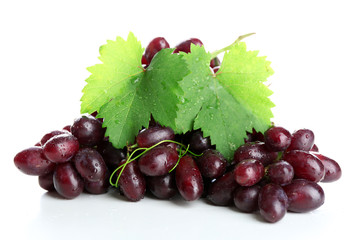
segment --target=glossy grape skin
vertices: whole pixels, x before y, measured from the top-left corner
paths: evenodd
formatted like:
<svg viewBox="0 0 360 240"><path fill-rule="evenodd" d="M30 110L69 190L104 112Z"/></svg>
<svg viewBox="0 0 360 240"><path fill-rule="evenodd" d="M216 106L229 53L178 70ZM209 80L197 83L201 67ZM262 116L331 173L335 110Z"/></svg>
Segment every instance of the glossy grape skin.
<svg viewBox="0 0 360 240"><path fill-rule="evenodd" d="M325 175L321 182L332 182L337 180L341 178L342 172L340 165L334 160L323 155L318 153L313 153L322 163L324 165L325 171Z"/></svg>
<svg viewBox="0 0 360 240"><path fill-rule="evenodd" d="M221 64L220 59L217 57L213 58L210 62L210 67L212 68L219 67Z"/></svg>
<svg viewBox="0 0 360 240"><path fill-rule="evenodd" d="M264 175L265 172L264 167L260 161L253 159L247 159L242 161L236 165L234 170L235 180L239 185L244 186L251 186L255 184L261 180Z"/></svg>
<svg viewBox="0 0 360 240"><path fill-rule="evenodd" d="M45 175L53 171L55 167L54 163L47 159L43 153L43 149L39 146L36 146L25 149L15 155L14 159L14 163L17 168L22 172L28 175L32 175L37 176Z"/></svg>
<svg viewBox="0 0 360 240"><path fill-rule="evenodd" d="M271 151L277 152L278 151L283 151L287 149L290 145L291 141L291 135L289 131L284 128L280 127L270 127L264 134L264 139L266 147Z"/></svg>
<svg viewBox="0 0 360 240"><path fill-rule="evenodd" d="M67 199L72 199L80 195L83 191L84 187L84 183L80 176L72 165L72 163L71 162L68 162L64 163L58 164L54 172L53 179L54 186L56 191L62 196Z"/></svg>
<svg viewBox="0 0 360 240"><path fill-rule="evenodd" d="M322 180L324 178L325 174L325 170L324 166L320 160L315 156L314 155L309 153L309 152L298 150L295 150L288 152L283 155L283 160L284 160L291 164L294 170L294 173L295 177L299 178L303 178L314 182L318 182Z"/></svg>
<svg viewBox="0 0 360 240"><path fill-rule="evenodd" d="M273 183L269 183L262 187L259 194L258 199L258 204L260 211L260 215L267 221L273 223L278 221L282 219L287 211L288 205L288 198L284 190L278 185Z"/></svg>
<svg viewBox="0 0 360 240"><path fill-rule="evenodd" d="M176 185L182 197L187 201L193 201L199 199L203 193L204 189L203 180L200 172L195 162L192 157L186 155L181 158L179 163L175 171L175 175Z"/></svg>
<svg viewBox="0 0 360 240"><path fill-rule="evenodd" d="M114 145L108 141L103 141L102 143L98 145L97 150L102 156L107 166L110 171L114 171L120 164L121 160L126 159L126 150L124 149L118 149L112 146Z"/></svg>
<svg viewBox="0 0 360 240"><path fill-rule="evenodd" d="M137 161L132 161L126 165L120 177L119 182L120 190L125 196L128 200L133 201L138 201L145 197L144 196L146 191L146 182L145 178L141 172L140 171ZM120 164L124 164L126 161L125 159L120 162Z"/></svg>
<svg viewBox="0 0 360 240"><path fill-rule="evenodd" d="M314 140L315 140L314 134L311 130L307 129L300 129L293 133L291 139L291 143L288 148L287 151L296 150L310 151L314 144Z"/></svg>
<svg viewBox="0 0 360 240"><path fill-rule="evenodd" d="M195 38L191 38L189 39L184 41L179 44L175 47L174 53L184 52L186 53L190 53L191 51L191 44L193 44L199 46L203 46L203 44L199 39Z"/></svg>
<svg viewBox="0 0 360 240"><path fill-rule="evenodd" d="M164 146L158 146L146 152L143 156L142 155L138 162L140 170L142 173L148 176L159 176L167 174L175 165L177 162L179 158L178 153L175 149Z"/></svg>
<svg viewBox="0 0 360 240"><path fill-rule="evenodd" d="M217 178L223 175L225 171L227 166L227 162L220 152L217 151L212 149L208 149L203 152L203 155L198 158L196 162L203 177L210 178Z"/></svg>
<svg viewBox="0 0 360 240"><path fill-rule="evenodd" d="M146 148L150 147L159 142L165 140L174 140L175 136L174 132L171 128L167 127L157 126L142 130L137 136L136 139L137 146L142 148Z"/></svg>
<svg viewBox="0 0 360 240"><path fill-rule="evenodd" d="M303 212L308 212L316 209L323 205L325 198L324 192L320 185L314 182L309 181L304 179L294 179L293 182L283 187L283 188L287 195L289 200L289 205L288 210L290 211L302 213Z"/></svg>
<svg viewBox="0 0 360 240"><path fill-rule="evenodd" d="M211 147L211 141L209 137L203 137L203 134L201 130L197 130L193 132L192 131L190 138L189 137L190 150L196 153L201 153Z"/></svg>
<svg viewBox="0 0 360 240"><path fill-rule="evenodd" d="M310 151L313 152L319 152L319 149L317 145L315 144L314 144Z"/></svg>
<svg viewBox="0 0 360 240"><path fill-rule="evenodd" d="M176 195L177 191L176 183L175 179L175 175L174 173L170 173L162 176L148 177L147 176L146 181L149 188L149 189L154 196L160 199L169 199Z"/></svg>
<svg viewBox="0 0 360 240"><path fill-rule="evenodd" d="M291 182L294 177L294 170L292 166L287 162L283 160L281 160L271 164L267 167L266 175L269 179L269 181L280 185L285 185L291 183Z"/></svg>
<svg viewBox="0 0 360 240"><path fill-rule="evenodd" d="M239 187L235 190L233 195L234 201L235 206L242 212L250 213L255 211L258 210L258 198L261 187L262 186L256 185L254 185L250 187Z"/></svg>
<svg viewBox="0 0 360 240"><path fill-rule="evenodd" d="M52 191L55 190L53 182L53 172L51 172L45 175L42 175L38 177L38 182L40 187L48 191Z"/></svg>
<svg viewBox="0 0 360 240"><path fill-rule="evenodd" d="M70 133L64 130L55 130L53 131L52 131L44 135L40 141L41 146L44 146L47 141L51 138L57 135L58 135L66 133Z"/></svg>
<svg viewBox="0 0 360 240"><path fill-rule="evenodd" d="M89 148L84 148L80 150L77 153L74 157L73 161L77 170L81 176L83 178L88 181L93 182L95 182L104 179L107 169L106 165L102 157L95 149Z"/></svg>
<svg viewBox="0 0 360 240"><path fill-rule="evenodd" d="M79 149L79 143L77 139L72 135L68 133L65 134L55 135L47 141L43 147L43 151L46 158L55 163L61 163L69 161L78 151Z"/></svg>
<svg viewBox="0 0 360 240"><path fill-rule="evenodd" d="M86 146L91 147L97 145L102 141L104 137L105 130L106 129L102 128L102 122L97 119L91 115L85 115L76 119L71 127L71 132L78 140L80 144Z"/></svg>
<svg viewBox="0 0 360 240"><path fill-rule="evenodd" d="M84 180L84 187L87 192L91 194L102 194L107 192L110 186L109 179L110 173L107 171L104 178L99 180L95 182Z"/></svg>
<svg viewBox="0 0 360 240"><path fill-rule="evenodd" d="M233 201L233 193L234 191L239 185L236 183L235 178L233 171L231 171L226 173L221 177L215 180L215 181L211 183L208 189L207 199L212 203L215 205L221 206L225 206L230 205Z"/></svg>
<svg viewBox="0 0 360 240"><path fill-rule="evenodd" d="M150 41L150 42L146 48L145 50L144 57L146 61L146 64L150 64L152 60L156 53L157 53L162 49L171 47L170 46L168 42L167 42L165 38L161 37L157 37Z"/></svg>
<svg viewBox="0 0 360 240"><path fill-rule="evenodd" d="M250 159L255 159L259 161L265 166L269 165L271 163L276 159L278 155L276 152L272 152L268 150L263 142L250 142L240 146L235 152L234 155L233 164L237 164L243 160Z"/></svg>

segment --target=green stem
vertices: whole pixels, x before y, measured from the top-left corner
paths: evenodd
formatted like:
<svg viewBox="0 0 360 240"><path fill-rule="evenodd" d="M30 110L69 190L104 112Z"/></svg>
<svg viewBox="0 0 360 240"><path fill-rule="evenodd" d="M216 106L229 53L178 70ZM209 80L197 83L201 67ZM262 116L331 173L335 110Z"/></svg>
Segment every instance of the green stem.
<svg viewBox="0 0 360 240"><path fill-rule="evenodd" d="M247 37L256 34L254 33L250 33L248 34L242 35L237 38L233 43L228 46L223 48L219 50L217 50L211 53L211 59L215 58L215 57L221 53L226 51L232 48L233 46L237 44L242 40Z"/></svg>

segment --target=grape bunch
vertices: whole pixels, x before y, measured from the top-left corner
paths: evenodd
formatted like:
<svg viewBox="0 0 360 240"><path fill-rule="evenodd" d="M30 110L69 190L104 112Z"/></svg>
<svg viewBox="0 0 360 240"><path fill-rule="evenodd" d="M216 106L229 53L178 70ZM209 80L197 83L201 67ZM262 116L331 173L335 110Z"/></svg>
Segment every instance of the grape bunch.
<svg viewBox="0 0 360 240"><path fill-rule="evenodd" d="M148 192L160 199L170 199L179 194L187 202L203 198L217 206L234 206L241 212L258 212L267 222L276 222L282 219L287 211L296 212L307 212L319 208L324 202L325 196L319 182L332 182L341 178L341 168L337 162L319 153L318 147L314 143L314 133L308 129L301 129L291 133L283 127L273 126L263 133L253 130L247 133L245 143L237 148L232 159L225 159L212 143L210 137L204 136L200 128L183 134L176 134L171 128L158 124L152 116L148 127L139 131L135 139L129 139L128 144L124 149L116 149L105 135L105 130L102 126L103 120L95 112L90 115L84 115L76 119L72 125L45 134L37 144L18 153L14 159L15 166L25 174L38 176L40 186L49 191L55 191L65 199L74 199L84 191L93 194L104 194L113 186L130 201L140 201ZM142 58L142 64L147 67L156 53L165 48L169 48L168 42L160 37L152 40L147 47ZM203 45L199 39L192 38L177 45L173 53L190 52L190 44ZM220 65L220 60L214 57L209 66L215 73Z"/></svg>

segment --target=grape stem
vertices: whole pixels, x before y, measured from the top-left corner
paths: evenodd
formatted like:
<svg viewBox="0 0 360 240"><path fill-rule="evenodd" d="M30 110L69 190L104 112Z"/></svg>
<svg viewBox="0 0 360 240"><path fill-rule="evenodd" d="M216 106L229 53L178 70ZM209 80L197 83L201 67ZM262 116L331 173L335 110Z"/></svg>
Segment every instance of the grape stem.
<svg viewBox="0 0 360 240"><path fill-rule="evenodd" d="M242 35L237 38L233 43L228 46L223 48L219 50L217 50L211 53L211 59L215 58L215 57L221 53L226 51L230 49L235 45L239 43L239 42L245 38L255 34L256 33L250 33L248 34Z"/></svg>

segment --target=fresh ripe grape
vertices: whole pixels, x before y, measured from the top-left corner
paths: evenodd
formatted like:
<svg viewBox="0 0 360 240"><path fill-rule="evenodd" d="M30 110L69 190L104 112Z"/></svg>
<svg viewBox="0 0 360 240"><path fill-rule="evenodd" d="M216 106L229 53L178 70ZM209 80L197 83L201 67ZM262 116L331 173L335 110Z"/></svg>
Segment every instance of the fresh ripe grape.
<svg viewBox="0 0 360 240"><path fill-rule="evenodd" d="M146 189L146 183L145 178L141 172L140 171L137 161L132 161L126 165L120 177L119 182L120 190L126 197L128 199L131 201L138 201L144 198L145 193ZM126 161L125 159L120 162L120 164L124 164Z"/></svg>
<svg viewBox="0 0 360 240"><path fill-rule="evenodd" d="M221 63L218 57L213 58L210 62L210 67L212 68L219 67Z"/></svg>
<svg viewBox="0 0 360 240"><path fill-rule="evenodd" d="M74 157L73 161L75 165L76 169L83 178L88 181L92 182L96 182L100 180L104 179L107 171L107 168L105 163L102 157L95 149L89 148L82 148L84 149L80 149Z"/></svg>
<svg viewBox="0 0 360 240"><path fill-rule="evenodd" d="M141 60L141 64L144 65L148 65L149 64L146 59L145 56L146 55L143 55Z"/></svg>
<svg viewBox="0 0 360 240"><path fill-rule="evenodd" d="M310 151L314 144L314 134L311 130L307 129L300 129L293 133L291 139L291 143L287 150L288 151L295 150L299 150Z"/></svg>
<svg viewBox="0 0 360 240"><path fill-rule="evenodd" d="M341 177L342 173L342 171L339 164L336 161L321 154L316 153L312 153L316 156L317 156L324 166L325 170L325 174L324 179L321 180L321 182L332 182L337 180Z"/></svg>
<svg viewBox="0 0 360 240"><path fill-rule="evenodd" d="M69 161L77 152L79 149L79 143L77 139L72 135L69 133L65 133L67 134L63 134L54 136L47 141L43 147L43 151L46 158L55 163L60 163Z"/></svg>
<svg viewBox="0 0 360 240"><path fill-rule="evenodd" d="M248 187L253 185L257 183L261 180L264 175L264 167L260 161L253 159L246 159L237 164L234 170L235 180L239 185Z"/></svg>
<svg viewBox="0 0 360 240"><path fill-rule="evenodd" d="M52 131L44 135L40 141L41 146L44 146L47 141L51 138L57 135L68 133L70 133L64 130L55 130L53 131Z"/></svg>
<svg viewBox="0 0 360 240"><path fill-rule="evenodd" d="M57 165L55 169L53 177L53 181L55 189L59 194L65 198L70 199L72 199L80 195L83 191L84 187L84 183L83 181L75 169L72 165L71 162L65 162L67 163L62 163Z"/></svg>
<svg viewBox="0 0 360 240"><path fill-rule="evenodd" d="M288 211L298 212L302 213L303 212L308 212L314 210L324 204L325 197L323 189L317 183L313 182L303 179L294 179L293 182L283 187L283 188L287 195L289 200L289 204Z"/></svg>
<svg viewBox="0 0 360 240"><path fill-rule="evenodd" d="M175 136L174 131L170 128L169 127L155 126L156 127L151 127L142 131L137 135L136 140L138 147L144 148L148 148L161 141L166 140L174 140Z"/></svg>
<svg viewBox="0 0 360 240"><path fill-rule="evenodd" d="M298 150L294 150L289 152L288 152L283 155L283 160L284 160L291 164L294 170L295 177L299 178L303 178L314 182L318 182L322 180L324 178L325 174L325 170L324 166L320 160L315 156L314 155L309 153L309 152Z"/></svg>
<svg viewBox="0 0 360 240"><path fill-rule="evenodd" d="M112 146L114 145L108 141L104 141L98 145L97 150L102 156L107 166L111 172L115 170L120 164L120 161L124 159L126 159L126 149L118 149Z"/></svg>
<svg viewBox="0 0 360 240"><path fill-rule="evenodd" d="M148 176L159 176L167 174L176 164L179 158L178 153L175 149L163 146L158 146L146 152L143 156L142 155L138 162L140 170L142 173Z"/></svg>
<svg viewBox="0 0 360 240"><path fill-rule="evenodd" d="M64 131L71 132L71 125L67 125L64 127L63 128Z"/></svg>
<svg viewBox="0 0 360 240"><path fill-rule="evenodd" d="M42 147L35 146L26 149L18 153L14 158L14 163L17 168L22 172L28 175L33 175L38 176L45 175L53 171L55 167L54 163L50 161L44 156Z"/></svg>
<svg viewBox="0 0 360 240"><path fill-rule="evenodd" d="M80 144L86 146L90 147L100 144L104 137L105 130L106 129L102 128L102 124L101 121L90 115L85 115L87 116L82 116L76 119L71 127L71 132L78 140Z"/></svg>
<svg viewBox="0 0 360 240"><path fill-rule="evenodd" d="M196 153L201 153L207 149L209 149L211 146L211 142L210 137L203 137L203 134L201 130L197 130L193 132L192 132L189 140L190 148L190 150Z"/></svg>
<svg viewBox="0 0 360 240"><path fill-rule="evenodd" d="M151 64L150 63L155 55L157 53L162 49L171 47L170 46L169 43L162 37L156 37L158 38L154 38L148 45L145 50L144 57L146 61L147 64Z"/></svg>
<svg viewBox="0 0 360 240"><path fill-rule="evenodd" d="M234 203L237 208L242 212L244 212L248 213L256 211L258 208L258 198L261 187L262 186L256 185L252 185L254 186L246 187L238 187L234 192Z"/></svg>
<svg viewBox="0 0 360 240"><path fill-rule="evenodd" d="M273 223L278 221L282 219L287 211L288 203L288 198L286 194L282 188L278 185L273 183L269 183L261 188L258 198L258 204L260 211L261 216L267 221Z"/></svg>
<svg viewBox="0 0 360 240"><path fill-rule="evenodd" d="M107 171L104 178L99 180L95 182L84 180L84 186L86 191L91 194L102 194L107 192L110 186L109 179L110 173Z"/></svg>
<svg viewBox="0 0 360 240"><path fill-rule="evenodd" d="M181 158L179 163L176 169L175 175L176 183L178 189L181 195L185 200L190 201L196 200L200 198L204 190L203 181L201 174L195 162L192 157L186 155Z"/></svg>
<svg viewBox="0 0 360 240"><path fill-rule="evenodd" d="M177 189L175 179L175 174L171 173L162 176L148 177L147 177L146 181L150 190L154 196L160 199L169 199L176 195L177 191Z"/></svg>
<svg viewBox="0 0 360 240"><path fill-rule="evenodd" d="M203 177L210 178L216 178L222 176L226 170L227 162L226 160L221 153L217 151L212 149L209 149L204 151L202 156L200 156L196 162Z"/></svg>
<svg viewBox="0 0 360 240"><path fill-rule="evenodd" d="M281 127L270 127L264 134L264 136L265 144L270 151L274 151L274 152L286 150L289 146L291 142L291 135L289 131Z"/></svg>
<svg viewBox="0 0 360 240"><path fill-rule="evenodd" d="M292 166L287 162L283 160L278 161L272 164L268 165L267 169L266 174L270 181L271 182L278 184L282 186L283 185L289 184L292 180L294 176L294 170Z"/></svg>
<svg viewBox="0 0 360 240"><path fill-rule="evenodd" d="M191 44L193 44L199 46L203 46L203 44L199 39L195 38L191 38L189 39L184 41L179 44L175 47L174 53L184 52L186 53L190 53L191 51Z"/></svg>
<svg viewBox="0 0 360 240"><path fill-rule="evenodd" d="M52 191L55 190L53 182L53 172L51 172L45 175L42 175L38 177L38 182L41 188L42 188L48 191Z"/></svg>
<svg viewBox="0 0 360 240"><path fill-rule="evenodd" d="M211 202L215 205L223 206L230 205L233 201L233 193L234 191L239 185L236 183L235 178L233 171L231 171L226 173L221 177L212 182L209 187L207 197L210 202Z"/></svg>
<svg viewBox="0 0 360 240"><path fill-rule="evenodd" d="M272 152L268 150L263 142L249 142L251 143L246 143L238 148L235 152L234 155L233 164L237 164L243 160L250 159L255 159L259 161L265 166L269 165L271 163L276 159L278 155L276 152Z"/></svg>

